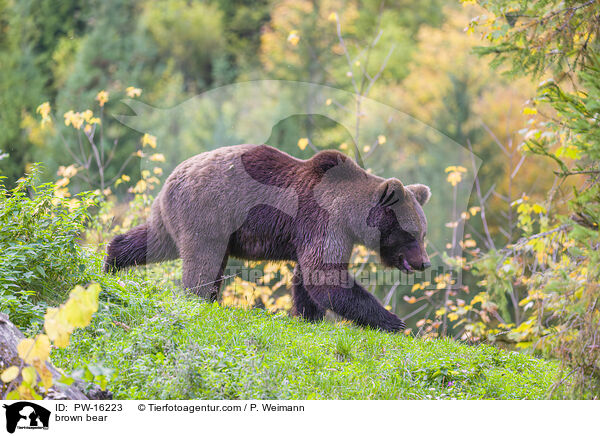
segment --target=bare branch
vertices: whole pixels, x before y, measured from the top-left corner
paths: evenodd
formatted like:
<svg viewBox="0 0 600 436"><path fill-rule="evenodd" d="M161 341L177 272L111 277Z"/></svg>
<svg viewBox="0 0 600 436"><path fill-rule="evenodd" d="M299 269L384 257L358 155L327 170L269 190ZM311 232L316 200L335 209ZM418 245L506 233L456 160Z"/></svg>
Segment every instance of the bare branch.
<svg viewBox="0 0 600 436"><path fill-rule="evenodd" d="M337 31L338 39L342 48L348 64L349 65L352 82L354 88L356 93L359 94L359 89L353 74L352 71L352 66L353 64L346 46L345 41L342 35L341 30L341 24L340 20L338 16L336 16L336 27Z"/></svg>
<svg viewBox="0 0 600 436"><path fill-rule="evenodd" d="M522 156L511 175L511 178L514 178L520 169L521 166L524 162L526 158L526 155L522 155Z"/></svg>
<svg viewBox="0 0 600 436"><path fill-rule="evenodd" d="M516 249L520 248L528 242L532 240L536 239L555 233L563 231L571 227L571 224L563 224L556 228L543 232L524 238L519 239L513 246Z"/></svg>
<svg viewBox="0 0 600 436"><path fill-rule="evenodd" d="M396 282L392 287L386 296L384 300L384 306L387 306L389 303L395 291L398 287L400 285L400 281L396 281Z"/></svg>
<svg viewBox="0 0 600 436"><path fill-rule="evenodd" d="M424 304L419 308L415 310L407 315L403 316L403 320L407 320L409 319L423 310L428 306L428 304Z"/></svg>
<svg viewBox="0 0 600 436"><path fill-rule="evenodd" d="M476 190L477 195L479 200L481 210L480 213L480 218L481 218L486 238L485 242L488 249L495 249L495 245L491 236L488 225L486 217L485 201L481 194L481 190L472 146L470 139L467 139L467 143L470 151L471 161L473 171Z"/></svg>
<svg viewBox="0 0 600 436"><path fill-rule="evenodd" d="M392 54L395 49L395 43L390 49L383 62L380 68L376 74L371 80L370 78L370 82L365 92L365 95L367 95L374 84L378 79L381 75L385 69L390 58Z"/></svg>
<svg viewBox="0 0 600 436"><path fill-rule="evenodd" d="M504 155L510 156L510 154L503 144L500 141L493 131L482 121L481 123L484 128L490 135L494 140L494 141L499 148L506 154Z"/></svg>

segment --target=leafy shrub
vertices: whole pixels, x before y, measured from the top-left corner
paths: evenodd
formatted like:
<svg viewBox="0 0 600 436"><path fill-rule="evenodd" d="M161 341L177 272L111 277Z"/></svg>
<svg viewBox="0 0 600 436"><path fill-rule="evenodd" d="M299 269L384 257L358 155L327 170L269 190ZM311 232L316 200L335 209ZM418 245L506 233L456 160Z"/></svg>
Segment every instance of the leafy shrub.
<svg viewBox="0 0 600 436"><path fill-rule="evenodd" d="M58 196L53 184L36 185L36 176L39 172L39 167L34 167L32 173L18 181L17 186L11 191L0 185L0 263L0 311L7 314L14 323L21 327L28 327L34 322L40 323L47 303L62 299L65 290L72 288L76 284L86 281L86 255L78 240L88 218L88 210L94 201L91 194L81 194L73 198Z"/></svg>
<svg viewBox="0 0 600 436"><path fill-rule="evenodd" d="M561 359L561 378L555 383L553 394L559 397L600 398L600 245L598 232L600 220L600 129L598 124L600 63L598 52L596 25L597 6L594 2L580 1L566 3L555 0L544 2L528 1L521 3L518 15L513 13L512 4L504 0L479 1L494 17L481 25L491 45L480 49L481 53L496 56L496 64L510 64L514 74L537 76L552 69L553 77L542 81L528 111L532 116L525 131L523 151L546 158L555 165L556 187L572 185L571 193L557 195L552 188L544 205L528 205L526 197L517 202L518 223L524 237L500 250L502 257L495 260L488 255L476 268L489 288L489 295L500 295L518 287L526 292L526 296L513 304L516 314L518 305L523 316L514 318L514 323L506 326L508 339L518 342L518 346L543 352Z"/></svg>

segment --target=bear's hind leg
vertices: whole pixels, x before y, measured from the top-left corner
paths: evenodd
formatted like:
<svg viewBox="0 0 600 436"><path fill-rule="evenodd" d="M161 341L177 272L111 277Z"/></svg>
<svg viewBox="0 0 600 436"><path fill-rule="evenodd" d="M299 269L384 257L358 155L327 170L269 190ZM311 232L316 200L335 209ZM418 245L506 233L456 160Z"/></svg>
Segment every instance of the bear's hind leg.
<svg viewBox="0 0 600 436"><path fill-rule="evenodd" d="M294 270L293 284L292 291L293 300L292 315L300 317L308 321L315 322L321 321L324 318L326 310L318 306L312 299L304 286L302 276L299 265L297 265Z"/></svg>
<svg viewBox="0 0 600 436"><path fill-rule="evenodd" d="M214 241L210 242L197 241L193 244L189 244L182 253L183 267L183 287L208 301L212 302L218 299L219 292L223 278L222 276L228 260L227 245L228 244Z"/></svg>

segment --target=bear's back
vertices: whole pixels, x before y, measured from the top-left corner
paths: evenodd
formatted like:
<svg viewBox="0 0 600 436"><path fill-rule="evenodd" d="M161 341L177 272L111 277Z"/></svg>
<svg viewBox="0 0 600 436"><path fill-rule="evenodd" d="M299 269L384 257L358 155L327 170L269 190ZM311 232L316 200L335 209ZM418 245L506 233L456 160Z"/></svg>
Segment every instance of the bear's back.
<svg viewBox="0 0 600 436"><path fill-rule="evenodd" d="M252 208L261 204L268 205L295 217L307 200L312 204L315 192L325 192L329 199L323 199L326 204L356 192L355 182L365 183L362 176L371 177L348 157L337 151L329 150L321 151L308 160L297 159L275 148L265 145L245 144L225 147L197 155L181 163L168 178L155 201L156 214L173 217L179 216L186 220L194 220L201 216L212 217L213 224L222 223L228 228L238 225Z"/></svg>

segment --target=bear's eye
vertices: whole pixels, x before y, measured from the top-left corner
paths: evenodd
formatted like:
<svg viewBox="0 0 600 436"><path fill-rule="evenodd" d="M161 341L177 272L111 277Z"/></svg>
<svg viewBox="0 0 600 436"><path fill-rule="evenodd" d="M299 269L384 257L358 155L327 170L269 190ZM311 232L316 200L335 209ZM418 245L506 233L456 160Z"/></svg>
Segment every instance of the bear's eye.
<svg viewBox="0 0 600 436"><path fill-rule="evenodd" d="M406 231L401 229L399 233L400 233L400 239L399 244L404 245L410 244L411 243L416 242L416 238L410 233Z"/></svg>

